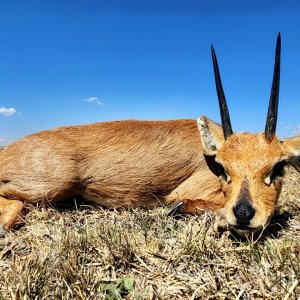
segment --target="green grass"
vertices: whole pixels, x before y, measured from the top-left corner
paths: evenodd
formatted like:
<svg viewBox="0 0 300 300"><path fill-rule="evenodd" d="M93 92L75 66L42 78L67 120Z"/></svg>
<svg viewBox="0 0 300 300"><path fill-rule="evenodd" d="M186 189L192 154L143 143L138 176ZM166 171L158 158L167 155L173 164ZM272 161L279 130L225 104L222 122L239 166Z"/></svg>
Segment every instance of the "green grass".
<svg viewBox="0 0 300 300"><path fill-rule="evenodd" d="M166 217L166 207L147 211L142 209L124 210L109 210L82 204L78 209L66 210L62 207L58 209L41 207L30 210L26 217L26 225L15 231L0 240L0 299L233 299L299 299L300 291L300 175L290 169L280 200L277 215L267 233L259 240L241 240L226 232L217 236L211 229L216 217L210 211L199 217L190 215L179 218Z"/></svg>

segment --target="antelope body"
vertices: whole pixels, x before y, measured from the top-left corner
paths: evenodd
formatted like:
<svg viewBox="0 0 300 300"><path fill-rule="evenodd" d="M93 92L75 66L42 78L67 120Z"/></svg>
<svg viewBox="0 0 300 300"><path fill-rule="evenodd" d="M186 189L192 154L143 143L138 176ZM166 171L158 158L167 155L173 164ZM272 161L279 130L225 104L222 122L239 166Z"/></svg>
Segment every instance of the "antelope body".
<svg viewBox="0 0 300 300"><path fill-rule="evenodd" d="M275 209L276 203L281 189L284 165L290 163L299 170L300 137L280 142L275 135L279 89L280 35L277 42L274 76L265 133L252 134L244 133L234 134L231 128L228 110L222 86L216 56L212 48L216 84L222 120L222 127L205 117L200 117L198 121L190 120L159 121L120 121L59 128L34 134L21 139L4 149L0 154L0 225L4 228L11 228L17 223L25 202L50 204L65 198L79 195L88 200L107 207L153 207L163 203L175 205L180 202L182 211L198 213L206 209L221 210L228 225L241 234L247 234L263 228L267 225Z"/></svg>
<svg viewBox="0 0 300 300"><path fill-rule="evenodd" d="M80 126L64 127L31 135L21 139L3 150L0 154L0 223L7 227L11 227L20 213L24 202L37 203L53 203L67 197L81 195L88 200L109 207L128 207L132 206L153 207L159 205L164 202L171 203L179 199L207 201L208 206L222 206L224 201L219 182L218 177L211 172L203 154L197 122L193 120L176 120L174 121L149 122L139 121L124 121L101 123ZM219 125L212 123L221 138L222 130Z"/></svg>

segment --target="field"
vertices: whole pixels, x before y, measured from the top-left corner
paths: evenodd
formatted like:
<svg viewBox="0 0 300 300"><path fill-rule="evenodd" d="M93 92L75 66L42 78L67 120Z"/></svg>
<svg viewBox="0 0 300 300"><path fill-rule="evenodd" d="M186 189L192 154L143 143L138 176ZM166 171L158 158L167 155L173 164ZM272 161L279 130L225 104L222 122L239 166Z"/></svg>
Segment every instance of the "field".
<svg viewBox="0 0 300 300"><path fill-rule="evenodd" d="M92 206L75 199L70 200L73 204L71 208L62 203L59 207L51 208L41 207L29 210L24 226L0 239L0 299L300 299L300 175L292 170L288 170L277 213L267 231L258 239L241 240L227 232L217 235L212 230L215 214L208 212L200 216L168 217L163 207L148 211L140 209L126 210L110 210Z"/></svg>

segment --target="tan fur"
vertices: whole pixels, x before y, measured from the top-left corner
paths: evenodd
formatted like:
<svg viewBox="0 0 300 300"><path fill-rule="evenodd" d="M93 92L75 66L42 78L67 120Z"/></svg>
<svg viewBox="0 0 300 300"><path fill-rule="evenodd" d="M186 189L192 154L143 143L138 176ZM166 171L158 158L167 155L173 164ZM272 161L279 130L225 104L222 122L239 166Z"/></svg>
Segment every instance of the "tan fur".
<svg viewBox="0 0 300 300"><path fill-rule="evenodd" d="M208 208L216 211L222 208L222 214L233 229L237 225L233 210L242 194L246 192L256 212L248 228L259 229L265 227L274 212L282 184L282 178L271 181L272 170L278 161L285 160L299 169L300 137L281 142L275 136L271 141L265 138L264 134L250 134L246 133L234 134L224 141L222 127L203 116L197 122L193 120L155 121L120 121L59 128L34 134L19 140L3 150L0 154L0 225L10 229L16 224L23 208L23 203L37 203L52 204L64 198L80 195L90 201L108 207L142 207L151 208L158 205L175 203L182 200L184 204L183 211L188 212L200 213ZM221 164L227 173L226 180L221 176L215 161Z"/></svg>
<svg viewBox="0 0 300 300"><path fill-rule="evenodd" d="M283 143L285 150L285 156L289 163L299 172L300 172L300 136L292 138L283 141Z"/></svg>
<svg viewBox="0 0 300 300"><path fill-rule="evenodd" d="M0 212L5 215L6 206L11 204L6 199L16 200L32 203L53 203L67 197L81 195L88 200L109 207L152 207L165 203L171 203L178 200L201 200L201 208L212 207L207 202L215 202L215 206L223 206L223 197L220 191L219 179L209 169L203 155L196 121L190 120L176 120L159 122L127 121L111 122L69 127L64 127L31 135L19 140L2 151L0 157ZM4 222L0 223L7 227L12 227L15 222ZM217 130L222 132L220 127L216 125ZM192 211L197 210L194 206Z"/></svg>
<svg viewBox="0 0 300 300"><path fill-rule="evenodd" d="M264 133L255 134L243 133L239 134L234 134L219 146L217 150L212 151L211 155L216 155L216 161L222 165L227 175L227 181L223 178L221 181L222 189L225 199L224 207L225 211L224 215L229 226L234 228L237 224L233 210L245 192L255 210L255 216L250 220L249 229L257 230L266 227L275 210L276 204L280 194L282 185L282 176L271 181L271 176L273 168L278 162L285 161L293 165L297 168L295 161L299 161L300 137L280 142L275 135L272 140L266 139ZM210 150L205 150L208 154Z"/></svg>

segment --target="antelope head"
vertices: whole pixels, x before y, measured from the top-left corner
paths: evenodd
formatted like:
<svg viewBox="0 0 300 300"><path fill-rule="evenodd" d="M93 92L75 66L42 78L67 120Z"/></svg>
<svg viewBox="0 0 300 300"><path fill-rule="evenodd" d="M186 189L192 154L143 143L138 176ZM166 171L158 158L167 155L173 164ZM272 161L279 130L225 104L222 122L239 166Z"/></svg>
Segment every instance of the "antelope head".
<svg viewBox="0 0 300 300"><path fill-rule="evenodd" d="M265 132L253 134L245 133L233 133L226 101L220 76L218 64L214 49L212 46L212 55L216 85L221 115L224 138L214 133L211 125L211 121L204 117L198 118L198 125L200 132L203 150L205 155L215 157L215 161L218 166L221 185L225 199L224 216L230 228L231 228L241 235L247 235L251 233L265 228L268 224L275 210L276 204L281 190L284 173L284 166L288 164L293 165L300 173L300 137L292 138L284 141L279 140L275 134L277 117L280 75L280 63L281 39L279 34L277 40L274 72L266 124Z"/></svg>

